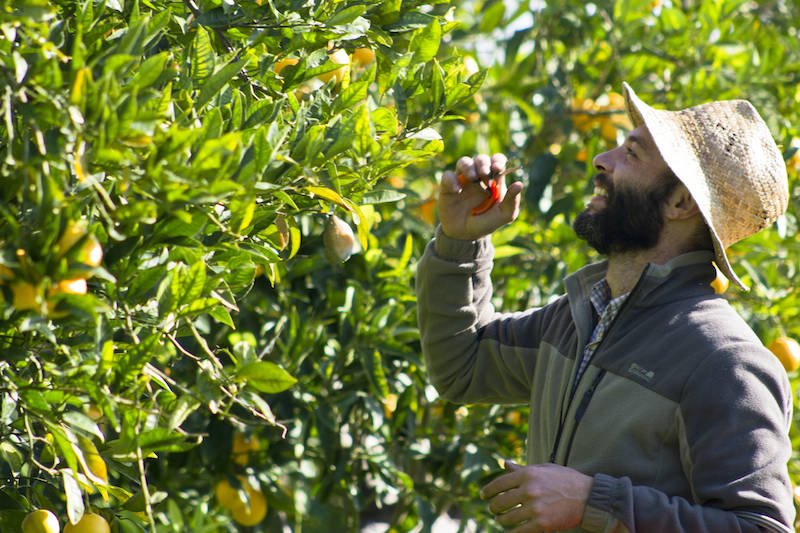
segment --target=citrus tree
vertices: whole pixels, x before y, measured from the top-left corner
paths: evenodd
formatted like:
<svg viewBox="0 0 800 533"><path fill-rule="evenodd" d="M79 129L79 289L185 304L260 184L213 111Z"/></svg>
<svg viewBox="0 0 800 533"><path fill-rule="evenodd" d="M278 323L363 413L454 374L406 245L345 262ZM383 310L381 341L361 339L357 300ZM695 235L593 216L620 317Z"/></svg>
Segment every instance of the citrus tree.
<svg viewBox="0 0 800 533"><path fill-rule="evenodd" d="M447 19L447 6L420 2L394 2L64 1L3 2L0 15L2 79L0 273L3 306L0 321L0 392L2 398L0 522L15 530L33 509L53 509L63 525L96 516L122 530L234 528L229 515L249 527L263 521L266 511L264 492L290 491L292 471L262 456L258 471L246 460L219 461L221 451L230 452L236 430L259 427L266 451L270 441L297 451L304 439L278 409L281 392L292 388L310 395L303 360L328 329L327 318L317 324L307 315L318 306L368 311L347 286L339 303L293 281L313 271L320 286L343 271L339 264L358 248L387 288L378 298L403 302L372 322L403 323L409 337L408 247L384 249L376 236L377 206L404 198L385 179L441 151L442 140L433 127L478 90L481 76L468 73L456 51L439 53L440 43L455 24ZM276 496L274 515L294 524L304 522L300 498ZM254 285L274 295L249 313L239 310ZM363 355L380 376L378 340ZM343 358L355 357L343 340L327 346ZM230 479L230 492L213 499L214 487ZM333 395L331 374L323 386Z"/></svg>
<svg viewBox="0 0 800 533"><path fill-rule="evenodd" d="M504 310L543 304L562 291L561 278L594 257L569 228L590 190L591 157L617 142L628 126L618 90L625 79L653 106L677 108L716 98L751 98L785 151L793 194L789 213L773 228L732 248L736 269L753 289L748 293L724 292L768 345L777 337L800 337L793 277L799 260L796 231L798 79L800 14L793 2L761 4L734 0L558 2L286 1L36 0L1 4L0 63L3 79L0 130L0 292L4 301L0 318L0 523L19 530L24 520L67 523L105 523L120 531L356 531L372 521L386 523L394 531L427 530L443 512L486 530L497 529L476 492L505 457L523 461L526 407L458 406L437 399L420 360L413 288L416 261L434 230L436 179L462 155L505 151L526 185L521 219L495 234L495 304ZM792 476L800 480L800 464L791 463Z"/></svg>

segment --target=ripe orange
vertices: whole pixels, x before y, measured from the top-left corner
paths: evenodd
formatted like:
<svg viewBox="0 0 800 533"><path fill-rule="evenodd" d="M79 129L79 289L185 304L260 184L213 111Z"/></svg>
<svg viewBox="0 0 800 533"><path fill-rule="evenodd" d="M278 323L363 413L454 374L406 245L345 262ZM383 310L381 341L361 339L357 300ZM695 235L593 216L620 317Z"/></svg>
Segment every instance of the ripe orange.
<svg viewBox="0 0 800 533"><path fill-rule="evenodd" d="M220 504L224 507L228 509L236 522L242 525L251 526L258 524L266 516L267 508L267 501L265 495L261 491L249 484L243 476L238 476L247 497L247 503L241 499L238 491L232 487L228 481L223 479L216 484L215 489L215 495Z"/></svg>
<svg viewBox="0 0 800 533"><path fill-rule="evenodd" d="M729 281L727 277L722 273L715 264L716 275L715 279L711 283L711 285L714 290L716 294L721 294L725 292L729 285Z"/></svg>
<svg viewBox="0 0 800 533"><path fill-rule="evenodd" d="M87 293L87 284L85 278L78 278L59 281L56 286L52 287L48 290L48 296L51 296L62 293L78 295L83 295Z"/></svg>
<svg viewBox="0 0 800 533"><path fill-rule="evenodd" d="M51 511L45 509L41 509L29 513L22 522L22 533L57 533L61 530L58 519Z"/></svg>
<svg viewBox="0 0 800 533"><path fill-rule="evenodd" d="M254 435L247 437L243 434L239 432L236 432L233 437L231 454L234 462L243 466L248 464L251 451L258 451L260 447L260 444L257 437Z"/></svg>
<svg viewBox="0 0 800 533"><path fill-rule="evenodd" d="M1 285L4 280L10 280L14 278L14 271L4 265L0 265L0 283Z"/></svg>
<svg viewBox="0 0 800 533"><path fill-rule="evenodd" d="M274 72L278 74L287 66L291 65L295 65L299 63L299 59L290 57L286 57L276 62L273 68Z"/></svg>
<svg viewBox="0 0 800 533"><path fill-rule="evenodd" d="M71 222L66 228L56 244L56 251L59 256L62 256L78 242L87 232L86 224L82 221L77 222Z"/></svg>
<svg viewBox="0 0 800 533"><path fill-rule="evenodd" d="M64 529L64 533L110 533L110 527L107 521L100 515L92 513L85 513L79 522L74 525L67 523Z"/></svg>
<svg viewBox="0 0 800 533"><path fill-rule="evenodd" d="M776 355L783 365L787 372L792 372L800 368L800 344L792 338L788 337L779 337L767 348Z"/></svg>
<svg viewBox="0 0 800 533"><path fill-rule="evenodd" d="M340 48L328 54L328 59L332 62L343 66L339 68L319 75L316 77L323 82L327 82L335 77L337 83L342 81L349 72L350 61L350 57L345 50Z"/></svg>
<svg viewBox="0 0 800 533"><path fill-rule="evenodd" d="M371 64L375 59L375 52L371 48L365 47L355 49L351 55L351 61L353 65L360 65L365 66Z"/></svg>
<svg viewBox="0 0 800 533"><path fill-rule="evenodd" d="M38 308L41 295L41 289L28 282L19 282L11 285L11 289L13 294L13 306L18 310L29 310Z"/></svg>
<svg viewBox="0 0 800 533"><path fill-rule="evenodd" d="M93 267L96 267L100 265L103 257L103 249L98 239L93 235L89 235L87 239L81 247L79 251L78 258L79 261Z"/></svg>
<svg viewBox="0 0 800 533"><path fill-rule="evenodd" d="M235 521L241 525L252 526L261 522L266 515L267 509L267 501L265 495L259 490L245 483L244 488L248 498L248 503L246 504L240 500L240 504L230 510Z"/></svg>

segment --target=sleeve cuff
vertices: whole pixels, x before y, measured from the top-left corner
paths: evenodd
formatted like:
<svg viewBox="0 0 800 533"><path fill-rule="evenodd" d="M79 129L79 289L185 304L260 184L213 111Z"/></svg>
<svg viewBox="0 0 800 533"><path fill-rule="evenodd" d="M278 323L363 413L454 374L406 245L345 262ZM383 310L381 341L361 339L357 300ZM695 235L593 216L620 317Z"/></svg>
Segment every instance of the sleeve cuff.
<svg viewBox="0 0 800 533"><path fill-rule="evenodd" d="M603 474L595 474L594 481L584 513L581 526L584 529L591 532L602 533L615 531L619 521L611 514L612 502L616 488L616 479Z"/></svg>
<svg viewBox="0 0 800 533"><path fill-rule="evenodd" d="M481 258L491 258L493 255L493 248L490 236L485 236L475 240L463 240L451 238L445 235L440 225L436 227L434 246L436 255L442 259L457 262L471 261Z"/></svg>

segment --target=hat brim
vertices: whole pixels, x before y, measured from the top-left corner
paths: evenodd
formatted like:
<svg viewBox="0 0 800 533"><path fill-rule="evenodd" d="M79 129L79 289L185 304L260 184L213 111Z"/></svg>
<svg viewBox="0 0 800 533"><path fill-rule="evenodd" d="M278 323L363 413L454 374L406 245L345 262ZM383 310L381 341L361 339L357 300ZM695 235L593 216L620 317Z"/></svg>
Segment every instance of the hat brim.
<svg viewBox="0 0 800 533"><path fill-rule="evenodd" d="M683 134L681 128L674 118L674 112L654 109L639 99L627 83L623 81L623 90L628 114L634 127L645 126L648 130L665 163L685 186L694 199L707 225L713 244L717 267L730 281L743 291L748 291L748 288L734 272L729 260L724 246L711 220L710 196L702 167L697 159L695 151Z"/></svg>

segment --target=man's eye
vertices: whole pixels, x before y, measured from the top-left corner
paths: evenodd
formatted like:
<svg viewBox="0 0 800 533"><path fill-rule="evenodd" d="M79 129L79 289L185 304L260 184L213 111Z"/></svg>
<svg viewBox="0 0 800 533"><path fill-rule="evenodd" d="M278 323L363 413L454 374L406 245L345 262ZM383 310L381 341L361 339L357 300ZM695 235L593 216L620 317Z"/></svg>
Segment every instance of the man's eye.
<svg viewBox="0 0 800 533"><path fill-rule="evenodd" d="M635 152L630 147L626 147L626 151L627 155L628 155L635 158L636 156Z"/></svg>

